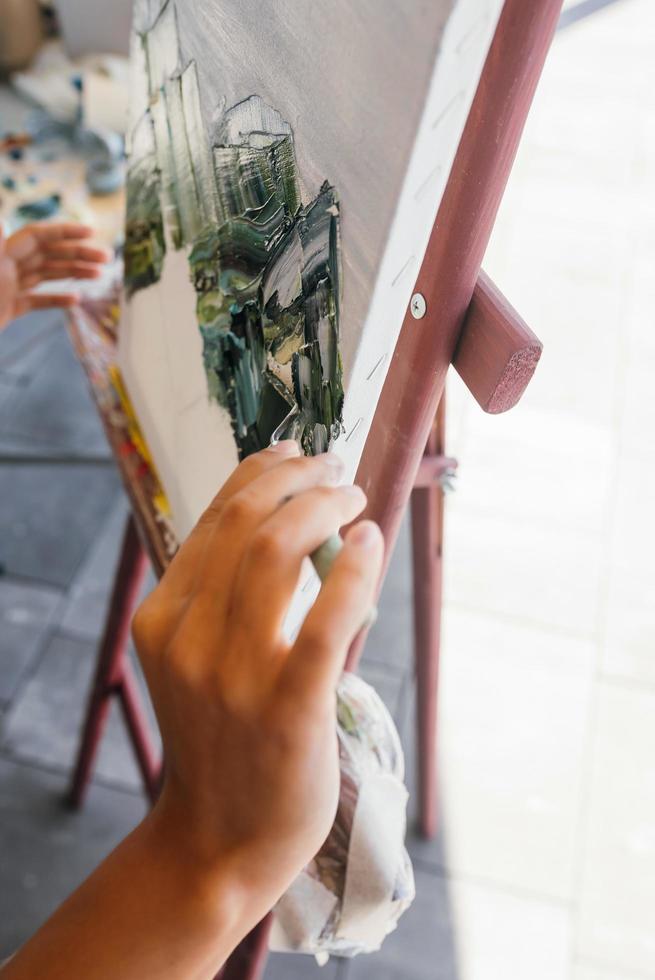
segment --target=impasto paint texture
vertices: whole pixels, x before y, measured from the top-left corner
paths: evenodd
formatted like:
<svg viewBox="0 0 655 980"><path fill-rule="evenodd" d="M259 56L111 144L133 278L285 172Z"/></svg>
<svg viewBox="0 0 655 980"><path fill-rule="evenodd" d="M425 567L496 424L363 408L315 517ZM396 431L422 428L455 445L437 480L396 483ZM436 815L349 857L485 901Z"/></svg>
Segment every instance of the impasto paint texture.
<svg viewBox="0 0 655 980"><path fill-rule="evenodd" d="M330 4L288 0L135 0L131 52L128 213L125 292L118 341L118 362L126 388L170 502L171 526L183 541L241 457L265 444L274 430L301 438L306 453L330 448L344 462L344 480L354 480L451 165L503 0L330 0ZM303 590L298 610L311 600L312 589Z"/></svg>
<svg viewBox="0 0 655 980"><path fill-rule="evenodd" d="M138 35L136 64L147 76L148 103L132 134L128 180L125 262L126 289L130 295L159 281L167 248L185 250L196 299L196 313L209 396L228 410L240 457L267 446L273 432L294 408L303 448L309 454L326 451L340 433L343 404L342 365L339 347L339 206L335 188L325 181L312 201L302 203L291 125L256 93L228 108L219 107L211 133L203 125L195 61L181 65L175 10L172 0L168 0L149 29Z"/></svg>

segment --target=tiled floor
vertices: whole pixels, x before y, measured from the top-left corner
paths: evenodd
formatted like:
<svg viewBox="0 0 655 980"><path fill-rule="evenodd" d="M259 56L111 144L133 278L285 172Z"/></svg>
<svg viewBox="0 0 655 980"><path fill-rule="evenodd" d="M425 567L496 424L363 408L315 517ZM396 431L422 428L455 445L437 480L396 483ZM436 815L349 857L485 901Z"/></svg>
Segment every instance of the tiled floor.
<svg viewBox="0 0 655 980"><path fill-rule="evenodd" d="M523 403L506 417L486 417L453 377L449 395L451 449L461 460L459 491L448 501L446 602L440 700L441 831L433 843L409 835L418 883L418 900L377 955L320 969L304 958L274 956L265 980L603 980L655 980L655 575L652 555L655 536L655 401L650 397L655 369L655 8L650 0L583 0L591 16L572 23L556 37L486 260L486 267L545 343L543 360ZM125 511L124 501L58 316L46 316L13 327L0 338L0 559L7 570L0 582L0 955L11 951L144 813L136 772L118 719L113 717L85 810L73 815L61 806ZM398 545L362 670L393 709L403 733L413 791L413 766L409 541L405 533ZM17 457L48 456L41 464Z"/></svg>

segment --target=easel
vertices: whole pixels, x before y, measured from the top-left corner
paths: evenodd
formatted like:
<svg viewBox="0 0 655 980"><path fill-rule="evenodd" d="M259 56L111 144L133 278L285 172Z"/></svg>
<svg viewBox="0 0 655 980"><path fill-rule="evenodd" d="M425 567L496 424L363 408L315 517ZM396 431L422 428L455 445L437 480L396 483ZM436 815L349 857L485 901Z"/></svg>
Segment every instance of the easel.
<svg viewBox="0 0 655 980"><path fill-rule="evenodd" d="M443 522L443 476L456 463L444 454L445 406L442 396L447 368L451 362L485 412L504 412L516 404L532 376L542 349L538 339L479 269L563 0L506 0L414 290L425 302L425 315L419 319L408 309L356 479L368 493L367 515L378 521L386 537L388 561L407 502L412 498L415 642L420 788L420 826L426 837L435 833L437 814L435 756L441 598ZM119 697L150 800L156 798L159 773L126 655L129 626L145 565L147 537L129 516L70 793L71 805L82 803L112 695ZM244 939L221 971L221 980L260 980L267 957L268 920L264 920ZM365 641L362 635L350 651L348 667L354 670ZM149 552L158 573L163 571L161 556Z"/></svg>

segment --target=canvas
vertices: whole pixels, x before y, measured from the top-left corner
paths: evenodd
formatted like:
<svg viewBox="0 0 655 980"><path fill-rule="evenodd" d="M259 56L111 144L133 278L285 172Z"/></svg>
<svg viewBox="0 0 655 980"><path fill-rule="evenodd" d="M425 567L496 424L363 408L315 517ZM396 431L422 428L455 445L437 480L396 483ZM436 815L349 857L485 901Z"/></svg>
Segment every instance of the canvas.
<svg viewBox="0 0 655 980"><path fill-rule="evenodd" d="M345 459L347 478L353 479L503 0L334 0L329 4L288 0L137 0L133 27L124 310L119 339L119 363L124 385L166 494L175 535L182 540L240 458L268 444L275 430L291 425L307 454L331 449Z"/></svg>

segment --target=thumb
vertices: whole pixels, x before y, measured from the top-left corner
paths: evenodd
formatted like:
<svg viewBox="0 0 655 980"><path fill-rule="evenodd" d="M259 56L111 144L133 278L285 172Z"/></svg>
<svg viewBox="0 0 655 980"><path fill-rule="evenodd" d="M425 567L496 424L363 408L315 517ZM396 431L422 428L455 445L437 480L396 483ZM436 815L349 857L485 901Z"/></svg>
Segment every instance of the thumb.
<svg viewBox="0 0 655 980"><path fill-rule="evenodd" d="M307 616L285 666L285 685L293 689L293 696L312 699L315 694L320 698L332 693L342 672L349 646L360 630L373 603L381 571L384 549L384 543L379 527L371 521L361 521L350 529L344 540L344 545L324 583L314 605Z"/></svg>

